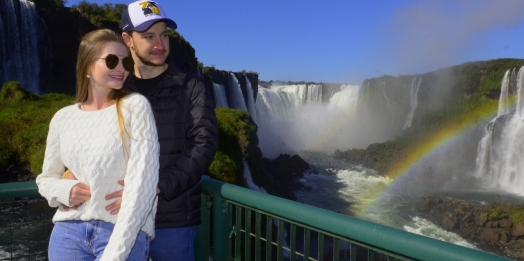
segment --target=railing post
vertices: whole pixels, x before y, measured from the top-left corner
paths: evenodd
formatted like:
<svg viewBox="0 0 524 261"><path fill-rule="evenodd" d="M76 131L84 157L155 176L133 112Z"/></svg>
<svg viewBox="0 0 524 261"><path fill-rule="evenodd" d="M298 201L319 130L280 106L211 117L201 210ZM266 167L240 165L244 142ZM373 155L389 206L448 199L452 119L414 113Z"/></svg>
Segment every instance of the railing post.
<svg viewBox="0 0 524 261"><path fill-rule="evenodd" d="M229 232L229 228L227 222L228 209L227 208L227 203L223 201L221 194L217 192L213 194L213 237L213 261L225 261L229 255L230 250L227 246Z"/></svg>

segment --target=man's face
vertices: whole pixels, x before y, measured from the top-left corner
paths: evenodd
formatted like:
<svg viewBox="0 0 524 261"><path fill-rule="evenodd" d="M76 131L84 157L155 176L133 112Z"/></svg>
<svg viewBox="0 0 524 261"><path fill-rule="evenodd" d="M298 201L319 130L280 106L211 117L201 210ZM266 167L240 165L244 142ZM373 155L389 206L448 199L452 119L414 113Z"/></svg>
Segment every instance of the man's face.
<svg viewBox="0 0 524 261"><path fill-rule="evenodd" d="M146 32L132 32L130 41L126 42L126 43L133 53L134 58L136 58L140 61L134 61L137 63L141 62L143 64L149 66L161 66L165 64L165 61L169 53L169 40L166 22L159 22L151 26Z"/></svg>

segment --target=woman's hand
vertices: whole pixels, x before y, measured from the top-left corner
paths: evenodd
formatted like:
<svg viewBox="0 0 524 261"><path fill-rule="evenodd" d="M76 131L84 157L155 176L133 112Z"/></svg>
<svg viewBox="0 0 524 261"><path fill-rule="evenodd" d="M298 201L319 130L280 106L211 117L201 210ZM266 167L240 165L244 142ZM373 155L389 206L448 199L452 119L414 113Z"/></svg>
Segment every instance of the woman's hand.
<svg viewBox="0 0 524 261"><path fill-rule="evenodd" d="M78 183L71 189L69 201L69 205L73 205L75 210L78 207L84 202L90 199L91 195L90 191L90 187L83 183Z"/></svg>

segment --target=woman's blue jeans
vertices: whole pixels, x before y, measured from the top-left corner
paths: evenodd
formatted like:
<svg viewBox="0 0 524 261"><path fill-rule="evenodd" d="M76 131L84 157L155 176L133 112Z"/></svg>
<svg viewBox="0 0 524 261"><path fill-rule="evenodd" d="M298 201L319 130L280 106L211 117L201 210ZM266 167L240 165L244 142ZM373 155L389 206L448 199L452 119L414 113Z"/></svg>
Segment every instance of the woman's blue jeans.
<svg viewBox="0 0 524 261"><path fill-rule="evenodd" d="M70 221L62 221L55 224L50 238L48 254L50 261L68 261L72 260L87 261L92 261L100 259L112 233L114 224L98 220L85 221L74 220ZM144 261L148 259L149 245L149 238L145 232L141 230L127 260L140 261Z"/></svg>

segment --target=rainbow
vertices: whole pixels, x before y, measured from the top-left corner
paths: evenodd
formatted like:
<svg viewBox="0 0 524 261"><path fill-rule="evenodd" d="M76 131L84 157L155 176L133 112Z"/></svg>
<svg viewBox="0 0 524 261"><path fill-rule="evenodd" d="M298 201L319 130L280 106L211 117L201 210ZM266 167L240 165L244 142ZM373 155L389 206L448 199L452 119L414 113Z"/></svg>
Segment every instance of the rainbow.
<svg viewBox="0 0 524 261"><path fill-rule="evenodd" d="M399 185L400 180L407 180L400 177L420 174L416 170L419 165L442 149L457 143L464 134L481 124L487 124L498 112L497 102L485 102L482 106L470 112L458 117L455 121L445 126L435 133L427 136L421 144L413 148L404 158L397 161L394 165L390 167L386 174L392 181L388 185L369 191L364 197L364 199L357 210L356 216L366 213L381 196L385 195L387 191ZM511 101L512 107L516 101Z"/></svg>

